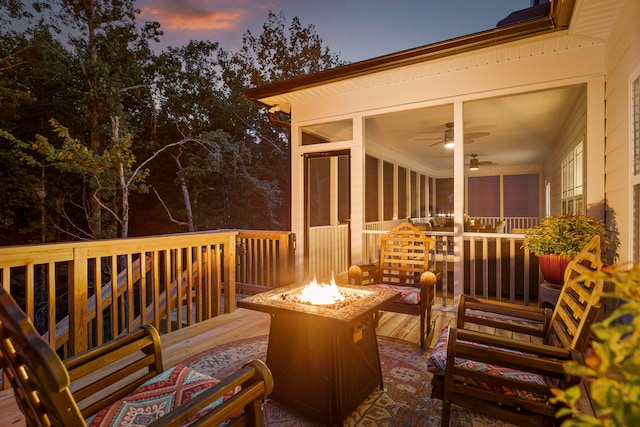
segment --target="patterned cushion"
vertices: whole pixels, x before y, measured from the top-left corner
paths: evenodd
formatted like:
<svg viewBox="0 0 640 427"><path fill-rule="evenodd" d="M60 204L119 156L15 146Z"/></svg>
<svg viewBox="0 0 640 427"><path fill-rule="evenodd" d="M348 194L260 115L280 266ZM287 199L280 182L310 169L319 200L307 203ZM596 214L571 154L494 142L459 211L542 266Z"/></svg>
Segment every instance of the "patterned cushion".
<svg viewBox="0 0 640 427"><path fill-rule="evenodd" d="M482 362L469 360L460 358L456 358L456 365L469 369L477 370L489 374L498 376L509 377L519 380L536 383L542 385L547 384L543 376L513 369L494 365ZM444 327L434 348L427 362L427 370L435 374L442 374L446 371L447 355L447 346L448 328ZM523 399L540 401L545 399L543 396L534 395L530 392L525 390L513 389L500 384L481 382L472 380L468 378L459 378L457 379L468 384L492 391L518 397ZM479 344L475 344L484 348L495 349L495 347ZM513 350L501 349L503 351L511 351ZM512 351L515 353L523 354L516 351Z"/></svg>
<svg viewBox="0 0 640 427"><path fill-rule="evenodd" d="M400 286L384 284L377 284L371 285L378 288L391 289L400 292L401 294L397 301L402 303L416 305L420 303L420 289L418 288L407 286Z"/></svg>
<svg viewBox="0 0 640 427"><path fill-rule="evenodd" d="M117 426L138 427L146 426L175 408L180 406L203 390L215 385L220 381L185 366L179 364L144 383L126 397L105 408L86 421L89 427L104 426L113 427ZM181 426L187 426L203 416L234 394L228 393L184 422Z"/></svg>

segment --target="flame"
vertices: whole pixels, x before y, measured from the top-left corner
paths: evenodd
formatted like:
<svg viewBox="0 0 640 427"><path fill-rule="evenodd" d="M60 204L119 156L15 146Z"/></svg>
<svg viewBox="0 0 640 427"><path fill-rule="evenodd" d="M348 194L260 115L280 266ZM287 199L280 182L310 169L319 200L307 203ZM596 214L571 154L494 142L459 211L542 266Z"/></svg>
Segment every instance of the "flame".
<svg viewBox="0 0 640 427"><path fill-rule="evenodd" d="M300 297L300 302L304 302L319 305L327 305L336 303L344 300L345 298L340 292L333 277L330 284L318 284L315 276L312 281L302 289Z"/></svg>

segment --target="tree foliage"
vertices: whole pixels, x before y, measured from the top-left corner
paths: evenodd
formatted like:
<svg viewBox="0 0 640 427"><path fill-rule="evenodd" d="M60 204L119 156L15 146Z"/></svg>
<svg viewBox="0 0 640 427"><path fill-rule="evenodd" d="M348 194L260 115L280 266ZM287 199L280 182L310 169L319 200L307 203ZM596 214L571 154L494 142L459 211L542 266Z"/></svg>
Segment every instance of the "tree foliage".
<svg viewBox="0 0 640 427"><path fill-rule="evenodd" d="M595 416L585 412L578 402L585 391L580 384L565 390L555 390L555 402L561 402L567 405L558 411L558 417L570 416L560 426L565 427L622 427L640 425L640 331L640 263L629 267L624 265L610 266L599 273L606 282L612 285L613 290L602 296L618 302L617 308L607 317L591 326L594 338L587 351L583 363L576 361L565 362L564 369L569 374L582 377L595 411Z"/></svg>
<svg viewBox="0 0 640 427"><path fill-rule="evenodd" d="M158 22L138 23L134 0L54 0L34 3L30 9L12 0L0 0L0 41L0 128L3 132L0 141L0 245L84 238L99 238L221 228L281 229L287 227L289 182L288 177L289 151L287 129L270 124L265 110L242 96L246 88L328 68L341 64L323 43L312 25L304 28L296 17L286 31L284 15L270 12L259 36L246 32L240 52L226 52L214 41L196 41L155 54L148 43L159 40L163 34ZM18 18L20 26L9 25Z"/></svg>

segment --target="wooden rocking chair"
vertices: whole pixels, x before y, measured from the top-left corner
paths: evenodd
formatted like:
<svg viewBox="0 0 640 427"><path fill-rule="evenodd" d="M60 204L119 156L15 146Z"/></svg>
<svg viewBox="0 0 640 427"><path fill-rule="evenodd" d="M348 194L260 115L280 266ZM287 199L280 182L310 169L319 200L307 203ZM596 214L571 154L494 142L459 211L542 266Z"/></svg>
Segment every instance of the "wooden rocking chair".
<svg viewBox="0 0 640 427"><path fill-rule="evenodd" d="M383 310L420 316L420 345L424 350L432 329L431 309L434 300L436 283L441 277L441 273L437 268L428 268L429 252L435 245L435 241L423 233L410 223L404 222L380 238L380 255L378 264L354 265L349 268L349 278L355 285L368 285L391 288L400 292L402 297L383 307Z"/></svg>
<svg viewBox="0 0 640 427"><path fill-rule="evenodd" d="M160 339L155 329L149 325L120 338L63 362L36 330L31 321L6 291L0 287L0 362L5 376L11 383L17 403L24 415L28 426L47 426L70 427L105 425L117 425L125 419L128 425L172 426L183 425L218 425L226 421L233 425L264 425L261 402L274 388L271 373L263 361L253 360L221 382L179 364L163 372Z"/></svg>
<svg viewBox="0 0 640 427"><path fill-rule="evenodd" d="M451 405L456 404L480 413L518 425L527 426L554 425L556 421L555 414L559 408L548 400L553 397L552 388L565 388L579 382L579 378L564 374L563 361L580 359L587 342L591 324L595 321L600 307L600 296L605 282L597 274L602 268L600 237L596 235L566 268L564 284L554 310L483 300L462 296L458 308L457 328L445 329L438 339L428 363L428 368L434 375L432 381L432 397L443 399L442 426L449 426ZM541 344L469 330L472 324L513 332L515 336L533 336L543 340Z"/></svg>

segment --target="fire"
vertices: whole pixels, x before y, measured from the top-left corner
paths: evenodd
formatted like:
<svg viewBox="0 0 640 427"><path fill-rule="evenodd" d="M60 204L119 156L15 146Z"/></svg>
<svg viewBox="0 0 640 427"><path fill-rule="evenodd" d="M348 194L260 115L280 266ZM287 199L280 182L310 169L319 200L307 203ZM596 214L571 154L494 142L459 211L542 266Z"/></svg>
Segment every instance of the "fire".
<svg viewBox="0 0 640 427"><path fill-rule="evenodd" d="M340 292L333 277L330 284L318 284L315 278L301 290L300 301L301 302L309 303L317 305L328 305L337 303L345 300L345 297Z"/></svg>

